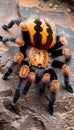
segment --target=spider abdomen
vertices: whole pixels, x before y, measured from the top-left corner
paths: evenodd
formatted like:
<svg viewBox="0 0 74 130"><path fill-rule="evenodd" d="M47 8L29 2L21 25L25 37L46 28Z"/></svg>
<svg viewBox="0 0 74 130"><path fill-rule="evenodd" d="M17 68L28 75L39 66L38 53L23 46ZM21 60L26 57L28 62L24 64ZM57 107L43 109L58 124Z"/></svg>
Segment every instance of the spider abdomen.
<svg viewBox="0 0 74 130"><path fill-rule="evenodd" d="M28 23L26 23L29 33L30 37L30 41L33 46L40 48L49 49L54 46L55 42L55 34L53 30L49 24L44 21L40 19L32 19L26 22Z"/></svg>

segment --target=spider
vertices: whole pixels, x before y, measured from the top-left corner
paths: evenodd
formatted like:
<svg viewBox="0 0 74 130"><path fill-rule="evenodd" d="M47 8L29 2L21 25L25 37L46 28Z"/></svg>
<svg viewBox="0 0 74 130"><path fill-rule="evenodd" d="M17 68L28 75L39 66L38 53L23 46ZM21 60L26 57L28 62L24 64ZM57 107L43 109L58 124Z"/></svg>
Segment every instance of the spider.
<svg viewBox="0 0 74 130"><path fill-rule="evenodd" d="M20 64L20 68L18 73L19 75L18 84L17 82L15 93L13 97L12 103L11 106L15 108L20 96L21 87L22 85L22 81L25 79L27 79L27 83L25 83L23 93L26 95L32 83L34 82L39 85L39 91L38 91L40 96L43 94L46 86L48 83L50 86L50 99L48 107L48 111L52 116L54 113L54 104L56 100L56 94L59 89L59 84L56 72L55 73L55 68L57 68L61 69L63 73L64 79L65 88L68 92L73 93L73 89L70 84L69 81L70 68L69 67L67 64L67 62L71 59L71 55L69 49L64 48L64 46L66 43L66 39L64 36L56 35L56 34L53 28L45 21L41 19L35 19L27 20L26 22L18 20L14 19L16 20L12 20L8 25L4 25L1 27L5 30L7 30L9 29L15 24L19 25L20 29L21 27L22 38L18 38L8 37L4 38L3 36L0 36L0 42L1 40L4 44L5 43L9 41L14 42L19 46L20 50L20 52L14 56L13 62L12 63L8 69L4 74L2 78L4 80L6 80L10 75L13 71L14 67L18 64ZM61 60L55 60L58 58L56 57L60 57L63 56L65 57L65 62L59 61Z"/></svg>

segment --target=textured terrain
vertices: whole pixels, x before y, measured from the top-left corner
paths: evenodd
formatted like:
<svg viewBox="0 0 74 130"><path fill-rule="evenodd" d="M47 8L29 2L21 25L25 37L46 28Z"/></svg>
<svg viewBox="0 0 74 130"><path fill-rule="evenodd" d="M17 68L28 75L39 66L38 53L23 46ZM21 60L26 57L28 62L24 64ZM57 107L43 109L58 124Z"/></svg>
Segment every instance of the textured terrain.
<svg viewBox="0 0 74 130"><path fill-rule="evenodd" d="M74 94L71 94L66 91L62 86L64 86L62 73L57 70L60 84L60 89L57 95L57 99L55 105L55 112L54 116L49 115L48 111L47 110L48 104L50 97L50 93L47 87L44 94L41 98L38 96L37 89L38 91L37 86L33 84L29 91L29 92L26 96L26 98L21 92L21 96L19 102L14 111L12 110L11 105L12 97L14 94L16 82L18 78L18 74L17 72L19 68L20 67L16 68L15 69L13 73L6 82L2 80L2 76L5 71L12 61L12 59L14 56L19 50L18 46L13 43L9 42L5 45L1 42L0 43L0 130L51 130L74 130ZM67 4L65 7L65 4L60 4L57 0L58 8L55 8L56 2L53 0L46 2L44 2L40 0L28 0L28 4L27 5L27 0L12 0L14 1L6 0L0 0L0 35L7 36L12 36L17 37L21 35L20 33L20 29L16 25L7 32L5 31L1 28L3 24L7 23L12 19L18 18L20 17L25 20L29 19L30 18L42 18L47 21L50 21L51 25L52 23L56 29L57 34L64 32L68 40L68 42L67 47L71 49L72 59L70 65L71 72L70 77L70 81L73 88L74 88L74 21L73 23L74 17L74 13L72 12L67 12ZM53 6L51 6L50 2L52 2ZM22 91L23 89L23 84L22 86Z"/></svg>

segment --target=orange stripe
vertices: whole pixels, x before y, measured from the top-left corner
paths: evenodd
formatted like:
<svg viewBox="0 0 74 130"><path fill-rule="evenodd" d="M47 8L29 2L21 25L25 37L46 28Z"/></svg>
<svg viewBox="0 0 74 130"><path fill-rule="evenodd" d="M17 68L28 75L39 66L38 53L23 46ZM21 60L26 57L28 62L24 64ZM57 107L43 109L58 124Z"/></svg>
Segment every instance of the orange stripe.
<svg viewBox="0 0 74 130"><path fill-rule="evenodd" d="M42 21L41 19L42 23L40 26L42 27L43 31L39 33L42 35L42 45L44 45L46 43L48 34L46 29L48 28L43 20Z"/></svg>
<svg viewBox="0 0 74 130"><path fill-rule="evenodd" d="M33 18L31 21L30 19L27 23L27 25L29 32L30 36L30 40L33 46L34 45L35 46L34 38L33 37L36 32L34 29L34 27L37 25L33 22L35 21Z"/></svg>

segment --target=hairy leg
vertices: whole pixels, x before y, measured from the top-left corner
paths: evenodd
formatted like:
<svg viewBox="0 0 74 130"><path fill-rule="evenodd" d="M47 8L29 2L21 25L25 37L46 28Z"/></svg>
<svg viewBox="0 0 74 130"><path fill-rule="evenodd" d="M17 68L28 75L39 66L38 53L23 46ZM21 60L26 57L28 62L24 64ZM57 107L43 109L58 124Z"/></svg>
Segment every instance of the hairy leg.
<svg viewBox="0 0 74 130"><path fill-rule="evenodd" d="M63 36L62 37L58 36L57 37L56 43L50 50L50 52L54 51L65 45L67 42L66 38Z"/></svg>
<svg viewBox="0 0 74 130"><path fill-rule="evenodd" d="M65 49L61 49L57 50L51 52L51 56L54 58L60 56L64 56L65 57L65 61L66 63L70 61L71 57L71 55L69 49L63 48Z"/></svg>
<svg viewBox="0 0 74 130"><path fill-rule="evenodd" d="M36 76L34 72L30 72L28 75L28 80L24 88L23 94L24 92L25 96L29 90L30 87L33 82L35 82L36 78Z"/></svg>
<svg viewBox="0 0 74 130"><path fill-rule="evenodd" d="M47 84L50 80L50 74L49 73L45 73L41 79L40 83L39 84L39 88L40 86L39 90L39 94L41 97L43 93Z"/></svg>
<svg viewBox="0 0 74 130"><path fill-rule="evenodd" d="M1 27L5 30L8 30L9 29L15 24L19 25L21 21L22 20L14 19L16 20L11 20L8 25L4 25Z"/></svg>
<svg viewBox="0 0 74 130"><path fill-rule="evenodd" d="M24 88L23 93L26 95L27 94L32 83L31 81L27 81L27 82Z"/></svg>
<svg viewBox="0 0 74 130"><path fill-rule="evenodd" d="M49 69L50 79L50 86L51 84L50 88L51 92L49 104L48 110L51 116L52 115L54 114L54 104L56 99L56 95L59 88L59 84L57 78L57 76L54 70L53 69Z"/></svg>
<svg viewBox="0 0 74 130"><path fill-rule="evenodd" d="M19 78L19 80L16 86L15 94L13 98L12 102L11 106L12 104L12 107L15 107L17 103L20 96L21 88L22 83L23 79L21 78Z"/></svg>
<svg viewBox="0 0 74 130"><path fill-rule="evenodd" d="M39 93L38 91L39 96L42 96L44 92L46 85L46 84L41 81L39 84Z"/></svg>
<svg viewBox="0 0 74 130"><path fill-rule="evenodd" d="M58 80L54 79L56 80L52 80L51 85L51 89L50 87L51 92L49 104L49 106L48 110L51 115L55 114L54 113L54 104L56 100L56 95L59 88L59 84Z"/></svg>
<svg viewBox="0 0 74 130"><path fill-rule="evenodd" d="M21 64L22 60L23 62L24 56L22 53L19 53L15 55L14 58L14 59L11 65L10 64L10 68L9 66L8 69L3 76L2 79L5 80L8 78L13 71L14 68L17 64Z"/></svg>
<svg viewBox="0 0 74 130"><path fill-rule="evenodd" d="M3 80L7 80L7 79L13 71L14 67L18 64L14 62L12 62L12 63L8 69L4 74L2 77Z"/></svg>
<svg viewBox="0 0 74 130"><path fill-rule="evenodd" d="M21 67L19 71L19 80L16 86L15 94L13 98L12 105L12 107L15 107L17 103L20 96L21 89L22 83L23 80L28 77L29 71L30 71L29 66L25 65L21 66Z"/></svg>
<svg viewBox="0 0 74 130"><path fill-rule="evenodd" d="M71 93L73 93L73 89L70 84L69 82L69 78L70 70L69 66L63 63L64 62L57 61L53 61L52 63L52 67L62 69L64 77L65 89Z"/></svg>
<svg viewBox="0 0 74 130"><path fill-rule="evenodd" d="M21 38L19 38L7 37L0 36L0 41L2 41L5 45L6 43L6 42L10 41L15 43L21 47L25 45L25 43L23 39Z"/></svg>

